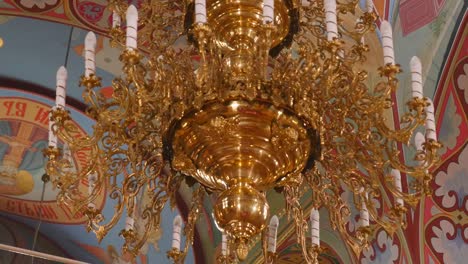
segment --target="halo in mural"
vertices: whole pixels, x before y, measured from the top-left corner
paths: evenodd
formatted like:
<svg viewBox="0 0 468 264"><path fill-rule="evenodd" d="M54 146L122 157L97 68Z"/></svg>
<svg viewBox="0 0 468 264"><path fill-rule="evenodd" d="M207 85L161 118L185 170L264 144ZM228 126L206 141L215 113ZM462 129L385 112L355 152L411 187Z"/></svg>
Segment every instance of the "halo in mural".
<svg viewBox="0 0 468 264"><path fill-rule="evenodd" d="M58 191L52 187L50 183L45 184L44 202L40 202L43 185L41 178L44 173L45 159L41 151L48 146L48 112L53 102L42 97L31 93L26 93L0 87L0 210L26 217L37 219L41 211L43 220L56 223L77 224L86 221L85 216L79 214L75 215L65 206L58 205L55 199ZM88 153L85 149L71 154L75 165L78 170L86 165ZM91 120L76 110L70 109L73 115L78 117L77 121L82 125L91 125ZM96 204L101 208L104 203L104 195L100 194ZM79 188L86 192L89 183L83 181ZM81 126L75 123L80 128L77 137L84 136L86 132Z"/></svg>

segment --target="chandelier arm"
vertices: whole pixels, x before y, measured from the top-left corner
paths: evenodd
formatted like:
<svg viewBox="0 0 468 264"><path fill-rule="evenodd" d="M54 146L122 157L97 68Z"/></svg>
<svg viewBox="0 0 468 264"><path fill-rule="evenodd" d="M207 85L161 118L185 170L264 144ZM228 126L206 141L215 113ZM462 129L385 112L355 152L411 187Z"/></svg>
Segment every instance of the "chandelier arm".
<svg viewBox="0 0 468 264"><path fill-rule="evenodd" d="M423 179L428 176L427 171L432 167L437 164L439 160L438 156L436 152L439 146L434 146L424 152L426 153L422 155L418 155L418 161L417 159L418 164L415 166L410 166L406 165L399 160L399 151L396 149L385 148L385 149L389 162L393 168L399 170L399 171L410 175L416 179Z"/></svg>
<svg viewBox="0 0 468 264"><path fill-rule="evenodd" d="M92 161L87 164L87 169L79 171L76 171L70 160L63 158L59 158L60 149L56 148L47 148L44 152L48 159L45 170L47 174L51 177L53 184L59 188L59 192L57 195L57 201L72 209L72 214L74 215L78 213L90 203L95 200L104 185L99 181L93 185L93 191L87 196L83 196L79 188L83 179L87 179L88 176L97 172L99 167L98 162L99 158L93 159L89 159ZM90 150L90 156L98 157L96 148Z"/></svg>
<svg viewBox="0 0 468 264"><path fill-rule="evenodd" d="M185 15L190 2L183 0L166 1L154 0L149 1L144 1L139 9L141 19L139 21L139 28L140 39L148 39L152 41L145 43L141 43L144 50L153 53L161 53L169 47L173 46L182 34L186 34L188 29L186 24L186 19Z"/></svg>
<svg viewBox="0 0 468 264"><path fill-rule="evenodd" d="M310 264L314 263L315 264L317 260L313 258L308 250L306 236L308 228L307 220L305 221L302 209L299 201L300 197L300 188L298 184L289 184L284 187L284 193L287 207L286 208L288 216L293 218L295 225L297 241L301 247L302 253L306 263ZM302 177L303 176L297 176Z"/></svg>
<svg viewBox="0 0 468 264"><path fill-rule="evenodd" d="M125 40L126 36L124 31L119 27L114 27L109 30L110 42L110 47L114 48L125 49Z"/></svg>
<svg viewBox="0 0 468 264"><path fill-rule="evenodd" d="M104 100L104 98L102 94L97 95L95 91L95 88L97 88L101 87L101 78L96 75L92 73L88 76L82 75L79 82L79 86L85 88L82 93L82 97L85 103L92 106L88 106L88 108L92 108L94 110L99 109ZM90 117L94 119L94 116Z"/></svg>
<svg viewBox="0 0 468 264"><path fill-rule="evenodd" d="M366 45L362 43L358 42L355 44L353 44L349 51L346 52L344 57L343 60L343 64L348 65L352 65L365 62L368 58L364 55L369 49L367 45ZM363 71L359 71L361 72L354 73L354 79L362 75L364 75L363 81L367 78L367 72ZM361 83L359 84L364 85L362 81ZM342 51L345 52L345 50ZM355 88L357 91L356 87Z"/></svg>
<svg viewBox="0 0 468 264"><path fill-rule="evenodd" d="M114 200L117 200L114 208L114 212L111 219L104 225L100 225L101 222L105 220L105 218L102 214L102 212L92 207L87 207L89 208L85 211L85 215L89 218L88 219L86 226L87 231L93 231L96 235L98 242L101 242L102 240L107 234L119 221L123 213L124 204L122 200L123 195L119 187L115 186L109 190L110 194L109 197Z"/></svg>
<svg viewBox="0 0 468 264"><path fill-rule="evenodd" d="M273 264L272 260L269 255L268 248L268 242L269 244L268 238L269 240L268 236L269 228L265 228L261 233L260 235L261 237L261 245L264 261L267 264Z"/></svg>
<svg viewBox="0 0 468 264"><path fill-rule="evenodd" d="M204 195L206 194L206 190L201 185L194 191L193 199L190 210L188 215L186 224L184 228L184 233L186 240L182 254L181 263L183 263L188 252L189 247L193 245L194 235L196 227L196 223L201 211L203 204Z"/></svg>
<svg viewBox="0 0 468 264"><path fill-rule="evenodd" d="M421 180L422 179L416 179L417 183L417 185L415 185L415 189L412 192L408 193L401 191L396 188L394 178L391 176L387 176L385 180L385 188L389 190L393 195L396 198L394 199L399 198L404 200L404 202L408 204L414 209L416 208L417 204L419 204L421 197L425 195L427 191L428 191L426 182L427 182L426 178ZM430 179L433 178L428 175L427 179Z"/></svg>
<svg viewBox="0 0 468 264"><path fill-rule="evenodd" d="M339 30L341 35L345 35L351 38L357 43L358 43L361 41L361 37L367 33L367 31L371 30L371 26L370 25L366 28L362 28L363 32L356 31L352 31L352 29L347 29L342 23L338 23Z"/></svg>
<svg viewBox="0 0 468 264"><path fill-rule="evenodd" d="M419 98L415 98L409 103L420 103L417 109L413 109L416 111L412 111L403 115L400 120L401 128L397 130L392 130L385 124L383 116L383 112L379 114L375 117L376 123L376 127L384 136L390 140L401 142L407 145L416 128L424 124L426 117L426 113L424 109L424 100L420 100Z"/></svg>
<svg viewBox="0 0 468 264"><path fill-rule="evenodd" d="M345 35L350 37L357 43L361 43L362 41L362 37L369 32L375 30L375 22L377 18L377 14L374 12L371 13L365 12L356 22L353 29L348 29L345 25L344 23L338 23L339 30L340 34Z"/></svg>
<svg viewBox="0 0 468 264"><path fill-rule="evenodd" d="M88 218L87 228L88 232L92 230L96 235L98 241L101 241L104 236L106 236L110 229L114 228L122 216L124 205L128 203L129 196L124 196L125 188L121 188L115 183L110 182L109 190L110 192L109 198L117 200L112 217L106 224L102 225L100 223L105 219L101 212L94 207L89 205L85 212ZM107 153L103 153L103 157L98 156L96 159L91 158L90 160L94 162L102 160L110 160L106 157L110 157L111 162L107 164L109 175L103 175L103 170L96 170L97 176L97 180L92 192L89 196L90 198L95 197L101 190L103 185L103 181L107 179L112 179L116 180L117 175L124 169L126 158L119 157L116 161L116 155L120 156L124 155L127 158L128 152L123 150L114 150ZM83 175L81 179L86 179ZM96 149L97 145L95 145Z"/></svg>
<svg viewBox="0 0 468 264"><path fill-rule="evenodd" d="M131 65L130 67L126 67L126 73L129 83L135 86L136 97L135 100L137 104L137 108L138 110L136 114L141 115L141 109L143 105L142 93L144 93L146 87L148 86L145 80L146 73L147 73L143 65L139 63L137 64ZM134 118L137 119L141 116L138 116Z"/></svg>
<svg viewBox="0 0 468 264"><path fill-rule="evenodd" d="M364 192L361 192L360 196L361 202L362 200L365 204L371 218L376 222L378 226L382 227L390 236L394 236L393 235L398 227L402 225L403 221L403 219L396 219L395 215L390 214L386 214L387 218L387 219L380 217L378 212L373 202L372 201L374 195L375 189L370 189L372 190L367 192L368 196L369 197L365 197ZM374 230L370 233L374 233L375 230Z"/></svg>
<svg viewBox="0 0 468 264"><path fill-rule="evenodd" d="M141 188L145 187L151 201L146 204L143 204L144 209L141 215L141 221L146 221L144 225L144 229L140 231L141 227L137 225L137 229L122 230L121 233L125 239L125 243L122 251L131 253L133 257L136 257L141 249L148 239L149 234L153 233L157 233L160 228L161 214L164 207L168 200L170 200L173 192L177 191L178 187L180 184L180 178L174 177L169 173L160 173L162 172L159 167L155 168L147 162L142 167L140 174L145 174L140 177L135 190L132 191L136 194L141 193ZM129 205L127 212L128 216L134 216L133 210L135 210L134 205ZM132 195L126 195L127 199L132 197ZM126 180L132 178L128 176ZM148 168L149 165L153 168ZM124 180L124 186L126 185ZM124 193L126 193L124 188Z"/></svg>
<svg viewBox="0 0 468 264"><path fill-rule="evenodd" d="M157 193L152 195L153 196L150 203L147 204L141 216L142 221L146 220L143 230L135 230L131 229L131 231L123 234L125 239L125 243L122 248L123 252L127 252L131 253L134 259L139 254L141 249L147 241L150 235L160 229L161 217L162 210L169 199L169 196L162 191L164 190L159 190ZM121 231L124 232L125 230Z"/></svg>
<svg viewBox="0 0 468 264"><path fill-rule="evenodd" d="M317 47L320 39L326 39L326 33L325 20L324 22L325 15L323 7L323 1L311 1L309 6L301 6L301 15L302 19L300 21L300 32L294 37L294 41L302 45L300 46L309 45L315 45L313 44L315 41Z"/></svg>
<svg viewBox="0 0 468 264"><path fill-rule="evenodd" d="M50 120L54 122L52 129L55 135L67 142L72 149L76 146L80 146L82 148L88 147L92 147L95 143L99 137L99 135L94 135L91 137L88 135L82 136L81 133L76 124L71 121L70 112L62 108L56 108L51 110L51 116Z"/></svg>
<svg viewBox="0 0 468 264"><path fill-rule="evenodd" d="M125 18L125 14L128 7L128 3L127 1L119 0L109 0L107 7L110 11L115 12L122 18Z"/></svg>
<svg viewBox="0 0 468 264"><path fill-rule="evenodd" d="M355 13L355 11L359 4L360 0L348 0L344 1L338 0L336 1L337 5L337 14L338 12L344 14L345 14L349 12L353 14Z"/></svg>
<svg viewBox="0 0 468 264"><path fill-rule="evenodd" d="M339 176L335 175L329 178L333 183L321 186L318 190L319 194L323 203L328 209L329 215L333 229L338 230L342 237L346 241L347 246L350 247L356 260L358 260L361 253L369 244L369 237L372 231L367 227L359 227L356 232L356 236L352 236L347 230L345 219L349 218L351 214L351 211L348 205L341 199L339 187Z"/></svg>
<svg viewBox="0 0 468 264"><path fill-rule="evenodd" d="M120 129L124 129L128 122L127 118L132 116L130 102L131 104L133 98L132 94L129 89L130 83L126 82L119 78L115 78L112 83L113 91L111 102L106 105L107 108L102 109L100 114L102 117L101 119L104 127L108 127L108 129L113 129L110 131L119 131Z"/></svg>

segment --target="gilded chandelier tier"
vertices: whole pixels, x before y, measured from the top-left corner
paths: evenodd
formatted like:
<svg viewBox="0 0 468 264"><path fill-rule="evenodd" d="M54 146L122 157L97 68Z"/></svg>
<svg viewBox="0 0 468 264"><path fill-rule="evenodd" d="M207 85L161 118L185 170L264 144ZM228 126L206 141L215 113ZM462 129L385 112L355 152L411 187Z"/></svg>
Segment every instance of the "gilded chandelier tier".
<svg viewBox="0 0 468 264"><path fill-rule="evenodd" d="M297 238L307 263L315 263L320 252L319 211L313 208L310 214L311 228L299 201L303 193L312 190L312 207L327 209L332 227L338 231L357 258L367 246L375 231L383 227L391 236L399 226L404 227L408 208L416 206L420 199L429 192L430 169L438 160L437 151L440 145L436 138L433 106L430 100L422 96L421 64L415 56L411 61L413 98L407 103L408 111L401 117L399 130L390 129L385 121L385 112L392 107L391 95L398 87L399 65L394 62L392 31L387 21L381 23L384 63L377 71L383 78L373 87L368 87L367 72L362 68L369 50L362 37L374 30L375 15L371 0L362 12L356 0L339 1L331 0L228 0L144 1L138 10L124 1L113 0L108 7L113 13L112 44L121 47L122 76L114 79L112 96L106 97L100 92L100 78L95 75L94 52L96 41L93 33L87 34L85 46L86 68L81 80L84 101L89 105L86 114L96 120L92 136L75 138L75 130L65 105L66 68L61 68L57 75L57 104L51 111L47 172L59 190L58 200L77 211L84 211L88 218L87 230L95 232L99 241L124 217L127 223L121 233L125 241L123 250L136 256L143 245L160 227L162 209L168 203L174 207L176 194L184 180L193 190L193 199L183 230L186 239L184 248L179 248L183 223L180 217L174 219L174 241L167 257L182 263L193 240L195 224L206 194L217 198L212 209L215 222L223 234L222 252L217 262L228 263L246 259L251 244L261 238L265 262L274 262L276 258L276 235L279 221L277 216L270 216L266 192L274 190L285 195L287 214L293 219ZM93 202L97 195L105 192L116 201L115 213L107 220ZM70 159L70 152L86 149L90 153L87 167L76 172ZM416 148L415 161L407 165L399 157L398 143ZM359 228L352 234L345 226L353 208L360 211ZM409 144L417 128L426 125L426 136L416 132L414 144ZM390 197L379 208L373 201L383 196ZM80 181L89 181L89 190L78 188ZM345 191L352 193L352 199L347 200L340 195ZM57 145L57 136L67 143L62 147ZM403 186L400 171L410 183ZM311 232L311 244L307 238L309 228Z"/></svg>

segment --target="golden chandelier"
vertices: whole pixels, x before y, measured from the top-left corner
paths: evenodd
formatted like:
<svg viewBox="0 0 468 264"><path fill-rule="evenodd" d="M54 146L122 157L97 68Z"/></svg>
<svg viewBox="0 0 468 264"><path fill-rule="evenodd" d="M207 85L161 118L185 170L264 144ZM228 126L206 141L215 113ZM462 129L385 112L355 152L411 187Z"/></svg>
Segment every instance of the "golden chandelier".
<svg viewBox="0 0 468 264"><path fill-rule="evenodd" d="M92 32L85 39L86 70L81 79L84 100L89 106L85 113L95 121L93 136L78 137L65 103L66 70L62 66L57 75L57 103L51 111L47 172L59 190L58 200L77 211L84 211L88 219L87 230L95 233L99 241L125 216L126 224L121 234L125 241L123 250L136 256L150 234L160 228L162 208L168 203L174 207L176 194L183 181L193 188L193 200L185 223L179 216L174 221L173 245L167 255L176 263L182 263L193 240L194 228L206 194L217 197L212 209L215 223L223 233L222 252L218 258L218 263L230 263L245 259L252 244L261 238L265 261L272 264L276 257L277 216L270 217L266 192L274 189L285 196L287 215L293 219L298 243L307 263L316 263L320 248L318 208L327 208L332 228L338 230L357 258L367 246L376 229L383 228L391 235L405 223L406 212L431 190L429 169L438 161L437 151L440 145L436 138L432 102L422 96L421 64L415 56L411 61L412 77L412 99L407 103L408 111L400 119L401 130L389 129L384 115L392 106L391 95L398 87L399 65L394 62L392 31L388 22L381 22L384 62L377 70L382 79L373 87L368 87L367 72L362 69L369 47L363 42L363 36L374 30L376 17L371 0L363 12L358 6L358 0L147 0L138 9L124 1L111 0L108 7L113 13L112 44L121 47L122 76L114 79L112 96L106 97L100 93L100 78L95 75L94 52L96 40ZM106 219L93 202L99 193L107 193L117 202L112 219ZM73 169L69 153L85 149L90 153L87 167L79 171ZM400 160L398 146L400 142L416 149L415 161L411 166ZM359 226L354 234L347 232L346 219L351 215L351 207L360 211ZM311 191L313 210L306 215L299 201L305 191ZM134 225L136 214L144 221L143 231L138 233ZM416 129L425 125L426 137L417 132L414 145L409 143ZM410 183L403 192L400 172L405 173ZM385 196L389 197L379 209L372 200ZM341 195L344 189L354 194L352 201L345 200ZM80 181L89 181L89 190L78 188ZM180 241L183 226L186 243L181 250ZM139 204L141 194L149 195L146 204ZM57 136L67 144L57 147ZM311 229L311 243L307 238Z"/></svg>

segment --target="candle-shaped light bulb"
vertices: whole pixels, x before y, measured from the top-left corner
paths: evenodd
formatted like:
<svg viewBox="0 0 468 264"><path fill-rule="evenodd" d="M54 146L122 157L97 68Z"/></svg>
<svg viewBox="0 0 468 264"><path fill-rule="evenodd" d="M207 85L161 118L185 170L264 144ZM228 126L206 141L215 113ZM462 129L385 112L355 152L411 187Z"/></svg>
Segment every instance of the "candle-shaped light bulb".
<svg viewBox="0 0 468 264"><path fill-rule="evenodd" d="M206 24L207 22L206 4L206 0L195 0L195 23Z"/></svg>
<svg viewBox="0 0 468 264"><path fill-rule="evenodd" d="M66 172L73 171L74 169L74 164L72 158L72 154L69 146L66 142L63 146L63 159L67 161L70 165L70 167L68 168L64 168L65 173Z"/></svg>
<svg viewBox="0 0 468 264"><path fill-rule="evenodd" d="M96 39L96 35L92 32L91 31L86 35L85 42L85 76L88 77L92 74L95 74L95 57Z"/></svg>
<svg viewBox="0 0 468 264"><path fill-rule="evenodd" d="M61 66L58 70L57 72L56 79L56 107L61 108L65 108L66 88L67 75L67 71L65 67Z"/></svg>
<svg viewBox="0 0 468 264"><path fill-rule="evenodd" d="M394 53L393 45L392 28L389 22L385 20L381 23L380 31L381 29L384 59L384 63L387 64L395 64Z"/></svg>
<svg viewBox="0 0 468 264"><path fill-rule="evenodd" d="M266 24L273 23L274 17L274 0L264 0L263 3L263 23Z"/></svg>
<svg viewBox="0 0 468 264"><path fill-rule="evenodd" d="M97 174L93 172L88 175L88 194L91 195L92 195L95 185L97 178Z"/></svg>
<svg viewBox="0 0 468 264"><path fill-rule="evenodd" d="M49 113L49 119L48 126L49 124L48 139L48 146L51 147L56 148L57 146L57 137L53 131L53 126L55 123L55 122L50 120L51 116L51 113ZM53 111L53 108L52 109Z"/></svg>
<svg viewBox="0 0 468 264"><path fill-rule="evenodd" d="M135 221L138 211L138 209L136 205L137 201L137 199L135 196L133 199L133 205L129 204L128 209L132 209L131 215L128 211L125 221L125 230L129 231L134 229L134 225Z"/></svg>
<svg viewBox="0 0 468 264"><path fill-rule="evenodd" d="M401 174L399 170L393 169L391 170L391 174L394 179L395 188L400 192L402 192L402 187ZM395 204L398 205L403 206L404 204L404 203L403 199L399 198L396 198L395 200Z"/></svg>
<svg viewBox="0 0 468 264"><path fill-rule="evenodd" d="M91 196L94 190L96 181L97 181L97 174L94 172L93 172L88 175L88 195ZM95 204L91 202L89 204L88 202L88 207L93 208L95 208Z"/></svg>
<svg viewBox="0 0 468 264"><path fill-rule="evenodd" d="M366 227L369 226L369 213L367 208L366 201L368 198L368 193L366 192L364 193L364 197L362 200L361 207L362 207L360 212L361 224L362 227Z"/></svg>
<svg viewBox="0 0 468 264"><path fill-rule="evenodd" d="M115 11L113 11L112 18L112 28L119 28L121 24L121 18L119 14Z"/></svg>
<svg viewBox="0 0 468 264"><path fill-rule="evenodd" d="M423 144L425 143L425 139L424 135L420 132L417 132L415 135L414 139L415 143L415 147L418 153L416 158L417 162L418 165L422 165L424 163L423 161L424 157L423 150Z"/></svg>
<svg viewBox="0 0 468 264"><path fill-rule="evenodd" d="M63 146L63 159L68 161L70 162L72 161L71 156L71 151L68 144L66 142Z"/></svg>
<svg viewBox="0 0 468 264"><path fill-rule="evenodd" d="M126 15L127 28L126 31L126 45L127 49L137 49L137 39L138 19L138 13L137 9L134 5L130 5L127 10Z"/></svg>
<svg viewBox="0 0 468 264"><path fill-rule="evenodd" d="M415 56L414 55L410 61L411 76L412 86L412 95L413 97L422 98L423 96L422 74L422 68L421 63L418 57Z"/></svg>
<svg viewBox="0 0 468 264"><path fill-rule="evenodd" d="M425 139L424 135L420 132L417 132L415 135L414 142L415 140L415 146L417 151L423 151L423 144L425 143Z"/></svg>
<svg viewBox="0 0 468 264"><path fill-rule="evenodd" d="M129 216L127 216L125 220L125 230L129 231L130 230L134 229L134 218Z"/></svg>
<svg viewBox="0 0 468 264"><path fill-rule="evenodd" d="M221 250L222 256L227 256L227 237L225 233L223 233L222 236L222 241Z"/></svg>
<svg viewBox="0 0 468 264"><path fill-rule="evenodd" d="M327 38L330 42L334 38L338 37L337 21L336 8L336 0L325 0L324 4L325 14L325 18L327 34Z"/></svg>
<svg viewBox="0 0 468 264"><path fill-rule="evenodd" d="M437 139L436 129L434 111L434 106L432 100L429 99L429 106L428 106L425 108L426 112L426 119L425 123L426 131L426 139L431 139L436 141Z"/></svg>
<svg viewBox="0 0 468 264"><path fill-rule="evenodd" d="M180 215L178 215L174 218L173 225L173 233L172 248L174 248L178 250L180 250L181 240L181 233L182 223L182 219Z"/></svg>
<svg viewBox="0 0 468 264"><path fill-rule="evenodd" d="M370 13L373 12L374 8L373 0L366 0L366 11Z"/></svg>
<svg viewBox="0 0 468 264"><path fill-rule="evenodd" d="M319 234L320 228L320 215L318 210L314 208L311 211L310 217L311 227L311 235L312 245L320 246L320 232Z"/></svg>
<svg viewBox="0 0 468 264"><path fill-rule="evenodd" d="M267 251L270 252L274 253L276 252L277 242L277 232L279 224L279 220L277 216L275 215L271 218L268 231L268 244Z"/></svg>

